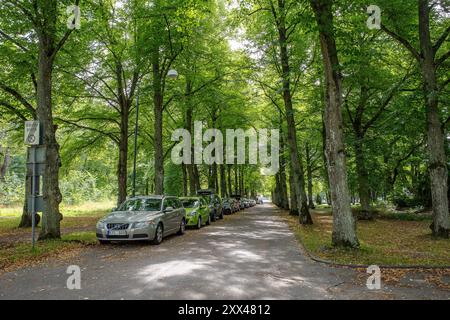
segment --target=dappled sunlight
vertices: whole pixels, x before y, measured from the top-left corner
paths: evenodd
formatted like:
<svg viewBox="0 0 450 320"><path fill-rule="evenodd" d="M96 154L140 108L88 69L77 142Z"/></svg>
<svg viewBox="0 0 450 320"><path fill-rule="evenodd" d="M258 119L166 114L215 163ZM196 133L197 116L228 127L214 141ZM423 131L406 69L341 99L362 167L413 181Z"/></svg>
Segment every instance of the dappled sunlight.
<svg viewBox="0 0 450 320"><path fill-rule="evenodd" d="M146 267L142 270L137 273L138 278L145 283L162 280L170 277L187 275L191 273L199 270L204 269L209 262L205 260L185 261L187 260L175 260L157 264L150 265Z"/></svg>

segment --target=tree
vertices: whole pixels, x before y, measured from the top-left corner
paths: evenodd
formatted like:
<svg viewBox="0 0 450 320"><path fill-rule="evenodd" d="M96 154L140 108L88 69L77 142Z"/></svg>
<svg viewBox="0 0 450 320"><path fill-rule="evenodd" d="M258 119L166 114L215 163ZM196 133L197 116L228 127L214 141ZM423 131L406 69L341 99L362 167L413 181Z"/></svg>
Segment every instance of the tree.
<svg viewBox="0 0 450 320"><path fill-rule="evenodd" d="M448 238L450 235L450 226L449 207L447 194L448 190L448 170L446 161L444 125L440 118L439 103L439 98L440 86L438 85L437 70L443 65L450 55L450 50L440 55L437 54L444 43L450 32L450 26L447 26L437 39L433 42L431 37L430 22L430 14L433 7L438 7L437 4L430 4L428 0L417 0L418 18L419 50L406 38L399 33L394 31L388 26L382 24L381 29L403 46L416 60L421 70L423 90L427 120L427 140L429 159L429 166L432 202L433 208L433 222L430 227L434 236ZM448 81L441 86L448 84Z"/></svg>
<svg viewBox="0 0 450 320"><path fill-rule="evenodd" d="M341 76L339 68L339 63L334 33L332 9L332 1L328 0L311 0L311 5L314 11L319 31L325 77L326 89L326 101L324 113L324 119L326 134L326 149L327 165L333 213L333 225L332 242L334 246L359 247L359 242L356 235L356 225L351 211L349 191L347 181L347 171L345 153L343 130L342 109L342 99Z"/></svg>

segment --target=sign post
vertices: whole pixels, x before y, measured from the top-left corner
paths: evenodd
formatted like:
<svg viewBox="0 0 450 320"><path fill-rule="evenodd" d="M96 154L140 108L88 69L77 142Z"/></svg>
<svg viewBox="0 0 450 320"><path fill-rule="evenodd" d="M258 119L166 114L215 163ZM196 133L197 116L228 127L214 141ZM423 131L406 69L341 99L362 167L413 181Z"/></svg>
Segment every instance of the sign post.
<svg viewBox="0 0 450 320"><path fill-rule="evenodd" d="M32 168L31 183L31 190L27 190L27 208L29 213L31 213L32 225L32 247L34 250L35 244L35 239L36 215L38 210L36 200L38 196L39 192L39 178L40 174L37 172L38 156L37 150L38 150L40 143L40 125L39 121L25 121L25 135L24 140L25 144L29 145L29 151L27 155L28 160L27 163L27 168L30 164Z"/></svg>

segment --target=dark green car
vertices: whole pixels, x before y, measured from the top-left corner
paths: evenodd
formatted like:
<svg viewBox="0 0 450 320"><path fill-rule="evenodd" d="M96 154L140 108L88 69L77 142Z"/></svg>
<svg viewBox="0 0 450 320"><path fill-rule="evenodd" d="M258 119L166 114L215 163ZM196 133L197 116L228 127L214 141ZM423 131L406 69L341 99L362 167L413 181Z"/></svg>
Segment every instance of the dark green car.
<svg viewBox="0 0 450 320"><path fill-rule="evenodd" d="M200 197L184 197L180 199L185 209L186 213L186 226L194 226L198 229L200 229L202 225L210 225L211 221L210 211L207 203L204 198Z"/></svg>

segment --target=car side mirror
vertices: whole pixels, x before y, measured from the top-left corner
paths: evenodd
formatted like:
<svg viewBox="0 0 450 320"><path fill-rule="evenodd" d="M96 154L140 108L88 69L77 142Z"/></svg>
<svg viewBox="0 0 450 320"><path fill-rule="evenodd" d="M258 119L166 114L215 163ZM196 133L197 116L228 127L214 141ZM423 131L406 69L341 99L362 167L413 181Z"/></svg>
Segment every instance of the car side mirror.
<svg viewBox="0 0 450 320"><path fill-rule="evenodd" d="M174 208L172 207L168 207L163 211L166 212L170 212L174 211Z"/></svg>

